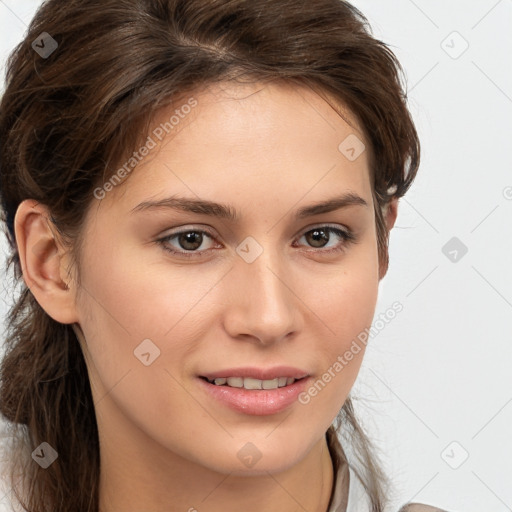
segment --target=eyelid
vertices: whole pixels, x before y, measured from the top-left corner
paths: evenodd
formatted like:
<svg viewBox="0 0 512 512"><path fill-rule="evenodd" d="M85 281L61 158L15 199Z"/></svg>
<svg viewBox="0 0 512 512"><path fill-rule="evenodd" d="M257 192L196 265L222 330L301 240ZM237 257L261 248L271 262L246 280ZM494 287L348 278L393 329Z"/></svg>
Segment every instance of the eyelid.
<svg viewBox="0 0 512 512"><path fill-rule="evenodd" d="M331 223L325 222L323 223L314 223L302 229L297 236L302 236L306 233L315 229L320 228L329 228L338 229L348 233L353 232L349 227L342 224L336 223Z"/></svg>
<svg viewBox="0 0 512 512"><path fill-rule="evenodd" d="M217 235L215 234L213 229L206 226L202 226L190 224L191 225L187 225L180 227L172 228L170 232L162 236L165 237L174 236L182 233L191 232L189 231L205 232L211 236L216 237Z"/></svg>
<svg viewBox="0 0 512 512"><path fill-rule="evenodd" d="M191 231L204 232L211 236L213 238L217 238L218 236L214 230L206 226L197 226L192 224L190 225L186 225L182 227L172 228L177 230L175 231L173 230L166 234L160 238L165 238L178 235L184 233ZM324 223L313 223L301 229L295 236L295 238L303 236L306 233L317 228L328 228L339 229L345 232L349 235L353 232L349 227L342 224Z"/></svg>

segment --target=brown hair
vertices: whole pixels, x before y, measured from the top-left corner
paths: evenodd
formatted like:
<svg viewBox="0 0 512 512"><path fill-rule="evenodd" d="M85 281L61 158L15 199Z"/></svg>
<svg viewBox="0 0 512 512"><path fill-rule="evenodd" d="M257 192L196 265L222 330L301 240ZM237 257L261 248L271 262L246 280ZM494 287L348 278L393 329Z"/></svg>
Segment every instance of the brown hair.
<svg viewBox="0 0 512 512"><path fill-rule="evenodd" d="M383 212L392 197L403 197L414 179L419 165L419 141L407 107L400 64L386 45L372 36L367 20L356 8L339 0L72 0L47 0L36 14L23 41L13 51L8 62L6 87L0 106L0 187L5 231L11 250L6 269L14 265L15 282L21 285L20 296L10 309L7 320L6 353L1 365L0 410L12 429L11 479L19 471L27 488L25 495L12 488L25 509L32 512L98 512L99 446L95 412L84 358L72 326L55 322L41 307L23 281L12 222L19 204L30 197L48 207L52 221L68 246L80 281L80 251L85 213L94 201L93 192L145 138L157 110L190 92L223 80L283 81L306 86L336 99L356 116L370 145L372 191L374 197L379 259L385 273L388 265L388 235ZM369 439L357 421L349 395L338 418L364 468L358 473L370 496L374 512L385 509L387 480ZM59 452L58 459L45 471L32 461L30 453L44 440ZM50 55L40 56L31 45L42 32L48 33L58 45ZM326 433L337 471L347 462L340 448L334 425Z"/></svg>

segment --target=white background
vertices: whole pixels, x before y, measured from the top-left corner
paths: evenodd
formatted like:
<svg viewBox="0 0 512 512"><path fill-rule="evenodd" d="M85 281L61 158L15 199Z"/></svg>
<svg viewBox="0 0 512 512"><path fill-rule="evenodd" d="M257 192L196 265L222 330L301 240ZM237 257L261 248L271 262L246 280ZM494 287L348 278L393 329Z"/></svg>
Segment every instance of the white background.
<svg viewBox="0 0 512 512"><path fill-rule="evenodd" d="M362 398L356 402L358 411L381 451L398 493L392 511L410 500L438 506L452 512L503 512L512 510L512 298L512 73L512 0L414 0L359 0L352 2L368 17L376 36L392 46L406 72L410 105L422 142L422 163L416 182L400 203L398 220L390 239L390 270L382 282L375 318L398 299L405 308L371 340L353 393ZM20 40L39 2L26 0L0 0L0 62L3 66L10 50ZM453 263L443 252L443 247L454 236L469 249ZM0 315L5 315L8 299L4 289L0 306ZM5 241L1 239L1 256L5 254Z"/></svg>

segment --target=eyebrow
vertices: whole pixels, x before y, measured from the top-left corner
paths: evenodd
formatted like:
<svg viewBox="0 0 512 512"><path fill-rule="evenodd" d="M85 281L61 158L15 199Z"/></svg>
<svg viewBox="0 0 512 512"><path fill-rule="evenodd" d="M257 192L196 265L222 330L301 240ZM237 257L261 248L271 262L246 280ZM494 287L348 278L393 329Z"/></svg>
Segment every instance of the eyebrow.
<svg viewBox="0 0 512 512"><path fill-rule="evenodd" d="M234 222L239 221L241 216L233 206L214 202L207 200L173 196L156 201L144 201L139 204L130 210L130 213L159 209L170 209L207 215L224 219ZM361 197L354 193L350 192L339 196L300 208L295 214L296 219L301 219L353 206L361 206L368 207L368 203Z"/></svg>

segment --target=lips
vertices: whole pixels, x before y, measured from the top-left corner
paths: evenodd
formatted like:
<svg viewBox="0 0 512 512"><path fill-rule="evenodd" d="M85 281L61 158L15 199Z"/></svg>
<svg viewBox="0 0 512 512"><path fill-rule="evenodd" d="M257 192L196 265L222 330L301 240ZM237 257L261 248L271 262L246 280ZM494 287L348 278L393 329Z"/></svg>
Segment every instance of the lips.
<svg viewBox="0 0 512 512"><path fill-rule="evenodd" d="M199 385L209 397L233 410L246 415L270 415L282 412L297 403L297 397L305 388L310 380L308 372L300 369L287 366L280 366L269 368L257 368L251 367L227 369L198 376Z"/></svg>
<svg viewBox="0 0 512 512"><path fill-rule="evenodd" d="M295 381L291 384L280 388L270 389L251 389L231 387L227 385L219 385L211 384L206 378L197 378L199 386L208 397L232 410L245 415L251 415L264 416L276 414L283 412L289 408L299 406L298 397L306 388L311 379L309 377Z"/></svg>

